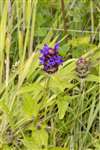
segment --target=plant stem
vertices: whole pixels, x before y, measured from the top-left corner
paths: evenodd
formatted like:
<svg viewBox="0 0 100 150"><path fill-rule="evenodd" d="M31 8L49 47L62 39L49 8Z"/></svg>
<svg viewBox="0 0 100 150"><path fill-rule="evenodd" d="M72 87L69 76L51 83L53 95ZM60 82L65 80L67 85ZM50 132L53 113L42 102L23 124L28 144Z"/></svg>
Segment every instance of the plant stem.
<svg viewBox="0 0 100 150"><path fill-rule="evenodd" d="M100 110L99 112L99 134L100 132ZM99 28L99 46L100 44L100 26ZM98 87L99 89L99 94L100 92L100 82ZM100 93L99 95L99 106L100 104ZM99 77L100 75L100 67L99 69ZM100 20L99 19L99 21L100 21Z"/></svg>
<svg viewBox="0 0 100 150"><path fill-rule="evenodd" d="M48 91L49 85L50 77L47 77L45 88L45 91L44 96L45 94L44 99L44 103L45 105L47 94L48 96ZM47 107L46 105L45 108L45 118L46 120Z"/></svg>
<svg viewBox="0 0 100 150"><path fill-rule="evenodd" d="M40 108L40 110L44 109L44 117L46 121L47 108L46 104L48 92L49 85L50 77L48 76L45 81L44 86L43 92L43 96Z"/></svg>
<svg viewBox="0 0 100 150"><path fill-rule="evenodd" d="M64 0L61 0L61 5L62 15L64 24L64 28L65 34L67 30L66 21L65 8Z"/></svg>
<svg viewBox="0 0 100 150"><path fill-rule="evenodd" d="M84 106L84 100L85 94L84 96L85 92L84 90L85 84L85 80L82 78L80 82L80 95L81 99L80 104L80 111L83 112ZM83 140L81 131L82 125L79 126L80 130L79 129L80 133L80 137L79 146L79 150L82 150L83 148L82 140L83 142ZM80 119L82 123L83 121L83 116L81 114L81 118Z"/></svg>
<svg viewBox="0 0 100 150"><path fill-rule="evenodd" d="M35 0L33 4L33 10L32 19L32 23L31 32L30 39L29 52L29 57L32 53L32 48L34 40L35 28L35 22L37 9L38 0Z"/></svg>
<svg viewBox="0 0 100 150"><path fill-rule="evenodd" d="M94 33L94 21L93 8L93 2L94 1L90 0L90 4L91 16L91 32L92 30L91 40L93 43L94 36L93 31Z"/></svg>

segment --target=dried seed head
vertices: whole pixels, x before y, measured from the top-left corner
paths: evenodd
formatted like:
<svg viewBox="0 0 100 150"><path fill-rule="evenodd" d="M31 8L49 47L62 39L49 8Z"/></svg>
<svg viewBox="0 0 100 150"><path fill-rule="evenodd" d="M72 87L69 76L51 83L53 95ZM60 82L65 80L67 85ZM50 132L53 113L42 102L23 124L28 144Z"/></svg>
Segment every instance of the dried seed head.
<svg viewBox="0 0 100 150"><path fill-rule="evenodd" d="M86 60L86 59L82 57L78 59L76 63L76 71L79 77L82 78L86 77L88 73L89 69L89 61Z"/></svg>

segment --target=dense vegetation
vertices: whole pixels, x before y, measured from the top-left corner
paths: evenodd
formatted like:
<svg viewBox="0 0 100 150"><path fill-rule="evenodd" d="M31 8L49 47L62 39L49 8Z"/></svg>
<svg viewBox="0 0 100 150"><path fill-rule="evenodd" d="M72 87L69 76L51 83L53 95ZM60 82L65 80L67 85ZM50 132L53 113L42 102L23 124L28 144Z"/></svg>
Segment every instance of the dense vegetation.
<svg viewBox="0 0 100 150"><path fill-rule="evenodd" d="M100 0L0 0L0 150L100 150L100 98L99 94L100 72L100 30ZM43 71L43 65L40 65L40 51L46 43L52 49L56 43L59 43L59 53L63 59L63 65L60 65L58 70L53 74Z"/></svg>

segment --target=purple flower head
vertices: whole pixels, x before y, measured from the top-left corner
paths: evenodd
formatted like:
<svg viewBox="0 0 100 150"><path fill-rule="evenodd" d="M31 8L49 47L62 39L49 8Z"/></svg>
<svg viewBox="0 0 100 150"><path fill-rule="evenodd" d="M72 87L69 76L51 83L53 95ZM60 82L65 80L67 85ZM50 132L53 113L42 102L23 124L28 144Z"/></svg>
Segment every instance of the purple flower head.
<svg viewBox="0 0 100 150"><path fill-rule="evenodd" d="M63 62L61 55L60 57L58 51L59 47L59 43L56 43L54 47L54 48L49 47L46 43L46 46L45 44L42 50L40 50L40 52L42 56L40 58L40 64L44 65L43 66L43 70L47 72L48 73L54 73L58 70L59 64L60 66Z"/></svg>

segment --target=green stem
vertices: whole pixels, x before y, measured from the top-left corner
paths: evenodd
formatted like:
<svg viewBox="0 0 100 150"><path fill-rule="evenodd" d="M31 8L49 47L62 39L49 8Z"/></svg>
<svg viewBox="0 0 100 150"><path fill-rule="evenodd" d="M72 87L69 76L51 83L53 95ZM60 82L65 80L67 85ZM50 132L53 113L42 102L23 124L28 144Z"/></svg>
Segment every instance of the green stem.
<svg viewBox="0 0 100 150"><path fill-rule="evenodd" d="M81 79L80 84L80 95L81 99L80 104L80 111L83 112L84 104L85 91L84 90L85 84L85 80L83 79ZM80 127L79 133L80 131L80 137L79 146L79 150L83 149L83 145L82 142L83 140L81 131L82 125L80 125L79 129ZM81 120L80 118L82 124L83 120L83 116L81 114Z"/></svg>
<svg viewBox="0 0 100 150"><path fill-rule="evenodd" d="M47 112L47 108L46 104L48 93L49 89L48 91L49 87L50 76L48 76L45 81L44 86L43 92L43 96L40 108L40 110L45 109L44 115L46 120L46 118L47 114L46 116Z"/></svg>
<svg viewBox="0 0 100 150"><path fill-rule="evenodd" d="M94 35L94 20L93 7L93 0L90 0L90 4L91 16L91 32L92 30L91 40L93 43Z"/></svg>
<svg viewBox="0 0 100 150"><path fill-rule="evenodd" d="M65 7L64 0L61 0L61 7L63 20L64 24L64 29L66 35L67 29L66 20Z"/></svg>
<svg viewBox="0 0 100 150"><path fill-rule="evenodd" d="M44 105L45 103L46 102L49 90L49 86L50 76L48 76L46 80L45 89L45 94L44 92L45 98L44 96L45 101L44 99ZM47 109L46 104L45 107L45 118L46 120Z"/></svg>

